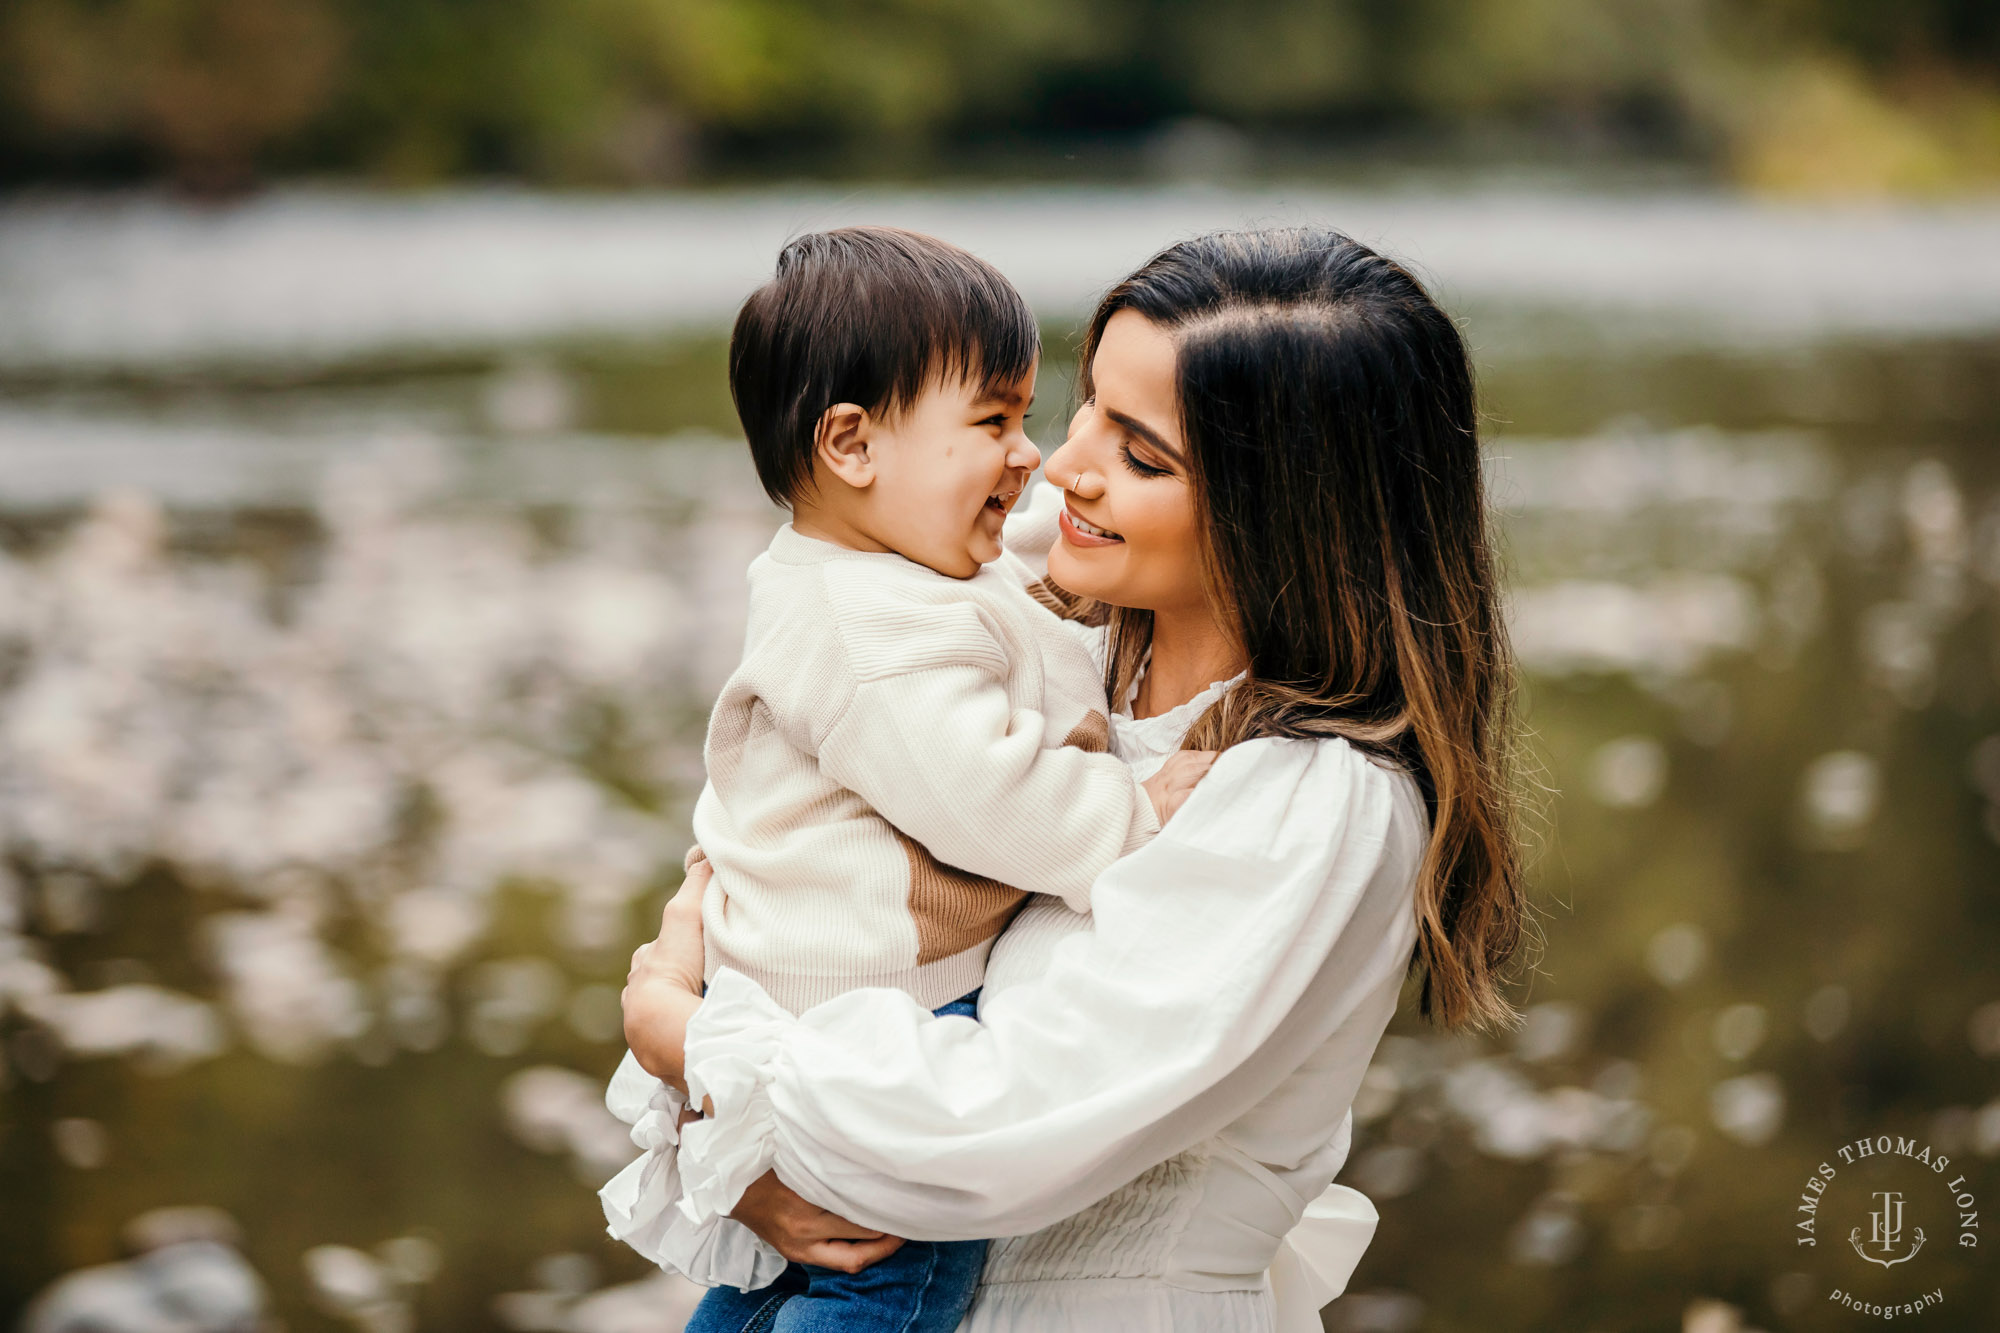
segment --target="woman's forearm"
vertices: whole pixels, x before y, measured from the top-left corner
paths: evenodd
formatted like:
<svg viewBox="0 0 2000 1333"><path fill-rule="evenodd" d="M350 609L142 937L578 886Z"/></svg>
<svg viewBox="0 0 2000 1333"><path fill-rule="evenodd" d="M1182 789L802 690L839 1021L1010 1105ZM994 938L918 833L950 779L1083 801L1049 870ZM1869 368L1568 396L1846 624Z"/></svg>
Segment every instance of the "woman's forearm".
<svg viewBox="0 0 2000 1333"><path fill-rule="evenodd" d="M627 987L624 1008L624 1034L629 1047L642 1068L663 1082L685 1093L685 1050L687 1026L701 1006L701 998L675 983L635 982Z"/></svg>
<svg viewBox="0 0 2000 1333"><path fill-rule="evenodd" d="M684 1093L686 1029L702 1004L703 970L702 898L713 870L697 848L690 850L684 885L664 907L660 936L635 950L622 1000L624 1036L634 1057L646 1072Z"/></svg>

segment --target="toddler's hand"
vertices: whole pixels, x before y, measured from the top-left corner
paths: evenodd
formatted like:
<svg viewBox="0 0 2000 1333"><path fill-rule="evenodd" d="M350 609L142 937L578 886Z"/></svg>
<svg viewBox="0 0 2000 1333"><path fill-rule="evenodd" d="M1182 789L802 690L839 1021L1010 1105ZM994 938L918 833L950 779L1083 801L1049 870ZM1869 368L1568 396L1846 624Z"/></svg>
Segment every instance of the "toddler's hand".
<svg viewBox="0 0 2000 1333"><path fill-rule="evenodd" d="M1213 764L1218 751L1179 751L1172 755L1154 775L1142 783L1163 826L1182 805L1197 783Z"/></svg>

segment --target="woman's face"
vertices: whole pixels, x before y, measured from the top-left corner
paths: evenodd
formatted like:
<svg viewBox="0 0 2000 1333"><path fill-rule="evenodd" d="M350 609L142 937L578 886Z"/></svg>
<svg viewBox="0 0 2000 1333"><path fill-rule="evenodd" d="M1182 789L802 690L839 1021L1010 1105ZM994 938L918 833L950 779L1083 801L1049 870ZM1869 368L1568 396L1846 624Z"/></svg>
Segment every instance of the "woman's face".
<svg viewBox="0 0 2000 1333"><path fill-rule="evenodd" d="M1062 588L1112 605L1172 614L1204 608L1194 497L1179 420L1176 347L1167 331L1135 311L1121 310L1108 321L1090 366L1094 393L1071 421L1068 440L1047 459L1044 473L1066 491L1059 538L1049 557L1049 574Z"/></svg>

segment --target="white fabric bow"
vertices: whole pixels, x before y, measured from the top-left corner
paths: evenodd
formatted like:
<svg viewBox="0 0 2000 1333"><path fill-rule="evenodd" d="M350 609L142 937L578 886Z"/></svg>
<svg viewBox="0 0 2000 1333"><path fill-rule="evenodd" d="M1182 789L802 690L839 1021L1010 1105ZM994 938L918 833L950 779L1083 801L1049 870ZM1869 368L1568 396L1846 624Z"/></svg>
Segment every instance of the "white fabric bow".
<svg viewBox="0 0 2000 1333"><path fill-rule="evenodd" d="M1276 1317L1276 1333L1322 1333L1321 1307L1341 1294L1376 1231L1379 1215L1371 1201L1359 1191L1335 1183L1309 1205L1274 1257L1269 1272Z"/></svg>

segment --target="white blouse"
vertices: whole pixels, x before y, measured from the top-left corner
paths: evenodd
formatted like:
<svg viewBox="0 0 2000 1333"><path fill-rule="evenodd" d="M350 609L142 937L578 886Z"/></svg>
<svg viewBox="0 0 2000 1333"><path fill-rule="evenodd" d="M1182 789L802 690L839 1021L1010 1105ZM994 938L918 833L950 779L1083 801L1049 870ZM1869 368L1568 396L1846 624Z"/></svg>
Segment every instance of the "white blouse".
<svg viewBox="0 0 2000 1333"><path fill-rule="evenodd" d="M740 973L718 973L687 1035L686 1074L693 1096L713 1099L714 1116L690 1125L673 1151L680 1098L628 1062L606 1098L647 1152L602 1192L613 1235L703 1281L761 1286L784 1262L724 1213L769 1168L805 1197L860 1224L920 1240L998 1238L963 1333L1265 1332L1318 1327L1317 1306L1340 1290L1373 1230L1374 1210L1354 1191L1327 1187L1348 1153L1351 1101L1399 996L1417 936L1411 891L1428 835L1428 815L1414 780L1337 740L1260 739L1226 750L1157 838L1098 877L1089 918L1038 895L996 944L977 1020L935 1017L897 990L850 991L795 1019ZM1112 748L1145 775L1160 765L1225 681L1152 720L1114 712Z"/></svg>

